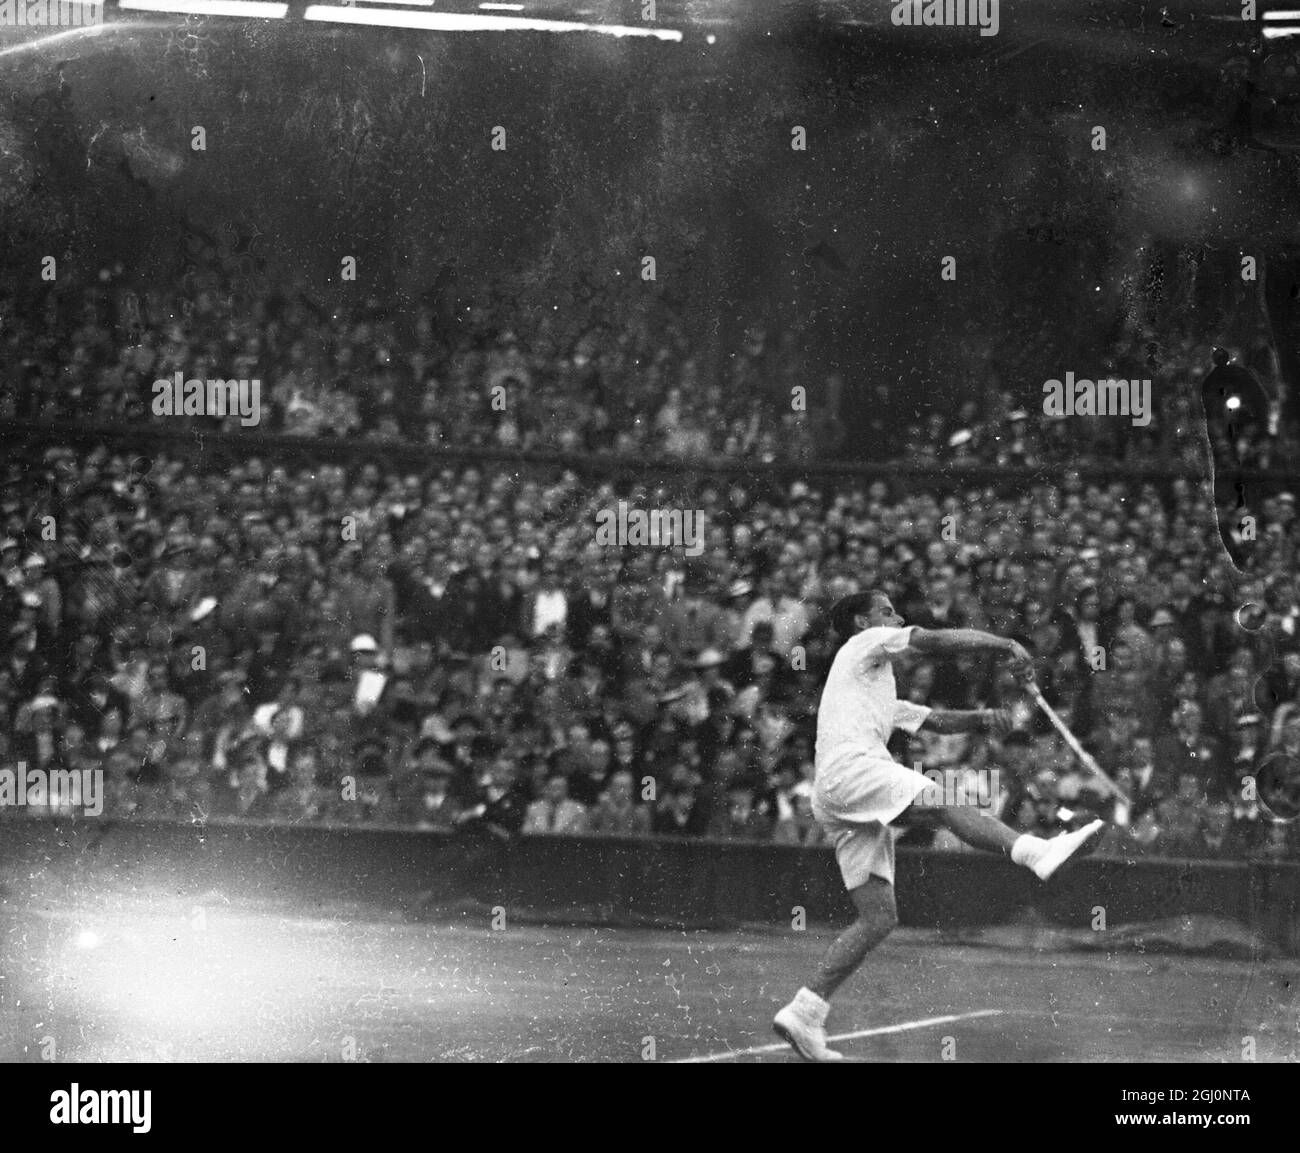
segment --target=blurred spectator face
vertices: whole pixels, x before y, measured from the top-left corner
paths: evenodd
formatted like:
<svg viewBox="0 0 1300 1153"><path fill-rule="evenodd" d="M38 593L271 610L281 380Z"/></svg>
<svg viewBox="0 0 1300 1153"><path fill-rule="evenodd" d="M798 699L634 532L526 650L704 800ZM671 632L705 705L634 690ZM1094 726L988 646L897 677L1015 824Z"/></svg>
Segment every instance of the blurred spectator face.
<svg viewBox="0 0 1300 1153"><path fill-rule="evenodd" d="M1160 837L1160 826L1155 811L1147 810L1135 823L1132 829L1131 836L1136 843L1143 846L1150 846Z"/></svg>
<svg viewBox="0 0 1300 1153"><path fill-rule="evenodd" d="M1239 724L1235 732L1235 743L1239 758L1248 759L1252 758L1260 747L1263 739L1263 728L1261 724L1254 723L1252 724Z"/></svg>
<svg viewBox="0 0 1300 1153"><path fill-rule="evenodd" d="M728 797L730 821L737 826L745 824L752 818L754 803L752 792L747 789L737 789L729 792Z"/></svg>
<svg viewBox="0 0 1300 1153"><path fill-rule="evenodd" d="M260 780L261 766L255 754L249 752L240 758L236 772L237 779L241 789L257 786Z"/></svg>
<svg viewBox="0 0 1300 1153"><path fill-rule="evenodd" d="M1151 764L1153 760L1153 741L1148 737L1135 737L1132 743L1130 754L1132 764L1136 767L1144 767Z"/></svg>
<svg viewBox="0 0 1300 1153"><path fill-rule="evenodd" d="M726 749L719 754L715 766L715 774L719 780L727 781L738 775L742 768L742 760L734 749Z"/></svg>
<svg viewBox="0 0 1300 1153"><path fill-rule="evenodd" d="M796 788L792 794L792 802L796 817L800 822L805 822L813 818L812 801L812 788Z"/></svg>
<svg viewBox="0 0 1300 1153"><path fill-rule="evenodd" d="M603 740L592 741L589 747L591 770L596 773L601 774L607 771L612 759L612 751L609 743Z"/></svg>
<svg viewBox="0 0 1300 1153"><path fill-rule="evenodd" d="M670 806L682 815L689 815L694 808L697 798L696 790L693 784L687 784L678 788L670 794L669 801Z"/></svg>
<svg viewBox="0 0 1300 1153"><path fill-rule="evenodd" d="M1170 675L1179 675L1186 669L1187 661L1187 649L1185 643L1177 637L1171 637L1165 646L1166 669Z"/></svg>
<svg viewBox="0 0 1300 1153"><path fill-rule="evenodd" d="M315 750L309 748L301 750L292 757L291 764L291 771L294 783L303 787L314 784L318 768L318 759Z"/></svg>
<svg viewBox="0 0 1300 1153"><path fill-rule="evenodd" d="M1180 733L1187 739L1194 737L1200 733L1203 717L1202 710L1194 700L1183 700L1176 709L1174 715L1175 725Z"/></svg>
<svg viewBox="0 0 1300 1153"><path fill-rule="evenodd" d="M668 780L670 787L675 790L680 790L692 786L694 781L694 774L690 767L683 763L675 763L668 773Z"/></svg>
<svg viewBox="0 0 1300 1153"><path fill-rule="evenodd" d="M910 682L912 691L919 695L918 699L928 699L929 694L933 691L936 673L933 665L928 663L920 663L911 671Z"/></svg>
<svg viewBox="0 0 1300 1153"><path fill-rule="evenodd" d="M567 779L563 776L558 774L549 777L546 782L544 796L546 801L553 805L558 805L568 798L569 788Z"/></svg>
<svg viewBox="0 0 1300 1153"><path fill-rule="evenodd" d="M516 781L516 768L514 763L510 758L498 757L493 763L488 773L489 785L494 788L503 791L508 790Z"/></svg>
<svg viewBox="0 0 1300 1153"><path fill-rule="evenodd" d="M633 801L634 787L634 781L632 775L626 772L618 772L612 777L609 784L609 792L612 801L619 805L624 805Z"/></svg>
<svg viewBox="0 0 1300 1153"><path fill-rule="evenodd" d="M1179 678L1174 691L1174 695L1180 702L1195 703L1201 695L1200 679L1195 672L1187 671Z"/></svg>
<svg viewBox="0 0 1300 1153"><path fill-rule="evenodd" d="M1060 627L1053 619L1045 618L1040 626L1034 630L1033 639L1034 648L1038 653L1049 656L1058 653L1063 642Z"/></svg>
<svg viewBox="0 0 1300 1153"><path fill-rule="evenodd" d="M735 737L735 748L743 757L756 752L758 748L758 734L751 728L745 727L737 730Z"/></svg>

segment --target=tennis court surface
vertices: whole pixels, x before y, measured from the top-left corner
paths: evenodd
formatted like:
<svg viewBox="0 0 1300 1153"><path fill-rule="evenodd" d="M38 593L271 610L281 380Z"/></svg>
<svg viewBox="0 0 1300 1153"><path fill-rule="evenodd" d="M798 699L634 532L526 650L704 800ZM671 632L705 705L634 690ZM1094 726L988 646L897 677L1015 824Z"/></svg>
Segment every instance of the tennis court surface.
<svg viewBox="0 0 1300 1153"><path fill-rule="evenodd" d="M834 930L717 932L522 925L488 912L419 921L368 908L290 906L214 892L194 899L140 890L132 892L25 894L0 899L0 1061L123 1061L795 1061L769 1030L772 1014L803 981ZM1250 1038L1256 1062L1300 1060L1300 963L1292 959L1233 959L1128 950L1115 952L960 944L922 930L899 930L841 992L828 1025L848 1059L866 1062L1242 1061Z"/></svg>

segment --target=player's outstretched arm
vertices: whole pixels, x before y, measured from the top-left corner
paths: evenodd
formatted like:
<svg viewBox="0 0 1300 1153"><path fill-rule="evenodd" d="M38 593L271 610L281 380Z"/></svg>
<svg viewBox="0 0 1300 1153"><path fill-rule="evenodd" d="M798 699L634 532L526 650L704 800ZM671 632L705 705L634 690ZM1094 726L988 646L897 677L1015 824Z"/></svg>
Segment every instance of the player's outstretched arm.
<svg viewBox="0 0 1300 1153"><path fill-rule="evenodd" d="M1018 642L976 629L929 629L913 627L908 648L922 655L931 656L954 656L963 654L993 652L1009 658L1020 672L1032 671L1032 660L1028 652Z"/></svg>
<svg viewBox="0 0 1300 1153"><path fill-rule="evenodd" d="M983 732L1003 736L1014 727L1014 719L1008 710L989 709L971 710L936 710L931 712L920 727L938 733Z"/></svg>

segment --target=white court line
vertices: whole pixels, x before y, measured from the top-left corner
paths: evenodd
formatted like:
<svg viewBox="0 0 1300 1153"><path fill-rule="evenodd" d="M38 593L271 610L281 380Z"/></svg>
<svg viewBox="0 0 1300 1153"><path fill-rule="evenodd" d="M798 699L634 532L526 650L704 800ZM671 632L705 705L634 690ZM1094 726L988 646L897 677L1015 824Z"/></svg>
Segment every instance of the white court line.
<svg viewBox="0 0 1300 1153"><path fill-rule="evenodd" d="M931 1018L837 1035L828 1037L827 1042L837 1042L902 1032L977 1018L1001 1015L1004 1010L990 1009L954 1015ZM790 1046L784 1042L676 1060L668 1063L703 1063L771 1052L790 1050Z"/></svg>
<svg viewBox="0 0 1300 1153"><path fill-rule="evenodd" d="M547 19L458 13L416 12L396 9L349 7L336 4L313 3L306 8L303 16L305 20L437 31L538 31L561 32L588 31L620 37L651 37L663 41L682 42L683 32L674 29L585 23ZM138 3L232 3L236 0L134 0Z"/></svg>
<svg viewBox="0 0 1300 1153"><path fill-rule="evenodd" d="M267 0L119 0L118 7L125 10L136 10L193 15L244 16L272 19L285 18L289 4Z"/></svg>

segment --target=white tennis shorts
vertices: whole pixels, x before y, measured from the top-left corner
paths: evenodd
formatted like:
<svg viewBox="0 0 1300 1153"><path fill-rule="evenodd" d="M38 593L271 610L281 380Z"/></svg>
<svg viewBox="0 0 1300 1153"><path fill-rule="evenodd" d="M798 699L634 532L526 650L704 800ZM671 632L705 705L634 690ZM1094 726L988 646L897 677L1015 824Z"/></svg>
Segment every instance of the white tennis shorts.
<svg viewBox="0 0 1300 1153"><path fill-rule="evenodd" d="M931 782L926 777L888 758L864 756L844 760L815 775L812 812L833 844L846 887L851 890L865 884L871 876L879 876L891 885L894 881L894 832L889 826Z"/></svg>

